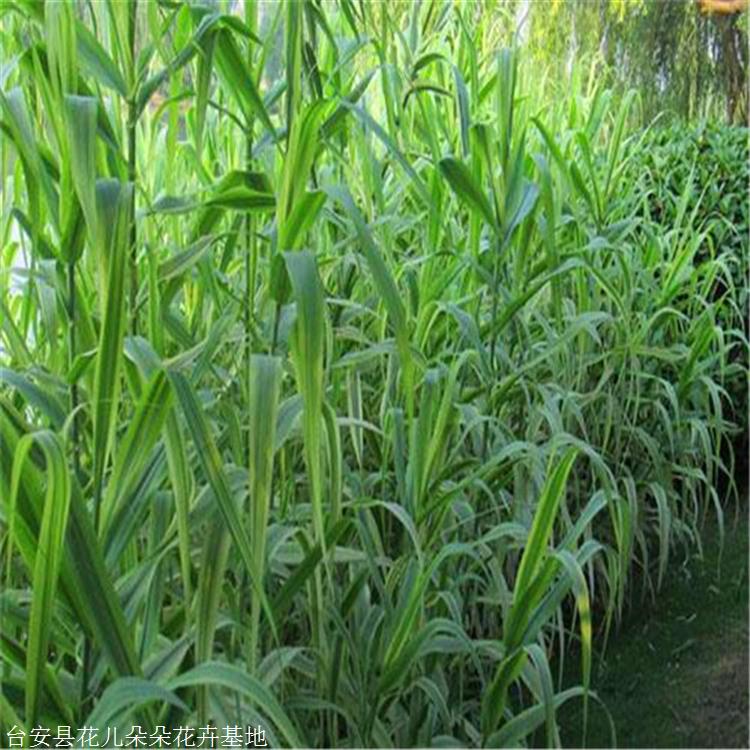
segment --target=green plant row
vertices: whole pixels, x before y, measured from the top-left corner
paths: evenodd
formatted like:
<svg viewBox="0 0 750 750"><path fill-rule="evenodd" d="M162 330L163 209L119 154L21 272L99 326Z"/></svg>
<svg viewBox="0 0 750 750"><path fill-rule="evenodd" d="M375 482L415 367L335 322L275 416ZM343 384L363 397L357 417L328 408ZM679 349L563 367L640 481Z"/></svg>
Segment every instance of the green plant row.
<svg viewBox="0 0 750 750"><path fill-rule="evenodd" d="M747 385L740 263L747 263L747 217L709 206L711 190L665 135L666 180L652 130L641 129L637 94L616 98L577 70L567 96L551 98L518 50L482 48L494 15L478 4L329 2L245 3L240 17L225 3L136 2L42 3L17 0L0 8L0 462L1 644L0 730L64 725L101 727L263 724L273 746L515 746L531 742L560 745L556 711L568 700L602 711L590 678L595 632L603 645L630 603L657 591L679 549L697 547L706 515L722 518L734 491L731 440L739 428L729 392ZM563 684L563 663L571 649L582 662L583 685ZM742 144L730 141L727 172Z"/></svg>

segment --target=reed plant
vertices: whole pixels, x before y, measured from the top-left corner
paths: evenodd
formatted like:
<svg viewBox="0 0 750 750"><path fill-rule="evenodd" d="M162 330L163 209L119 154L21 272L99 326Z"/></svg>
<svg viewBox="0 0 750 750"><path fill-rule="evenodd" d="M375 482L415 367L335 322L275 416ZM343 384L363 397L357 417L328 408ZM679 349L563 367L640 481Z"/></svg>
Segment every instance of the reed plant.
<svg viewBox="0 0 750 750"><path fill-rule="evenodd" d="M747 340L738 310L746 290L732 267L747 260L747 223L722 229L739 238L730 251L707 240L726 218L700 212L707 193L692 168L671 184L669 217L646 211L637 165L650 147L636 92L616 98L580 65L564 95L550 96L538 71L526 68L522 49L493 47L494 14L479 4L326 2L244 3L244 15L232 14L232 3L135 2L63 3L15 0L0 7L0 360L0 544L2 548L0 729L64 724L102 726L263 723L274 746L498 746L560 742L556 713L567 700L599 705L590 674L596 633L601 647L628 607L658 590L679 550L698 548L707 515L722 521L734 497L731 438L738 425L727 389L747 388ZM562 666L568 653L582 660L583 684L565 685Z"/></svg>

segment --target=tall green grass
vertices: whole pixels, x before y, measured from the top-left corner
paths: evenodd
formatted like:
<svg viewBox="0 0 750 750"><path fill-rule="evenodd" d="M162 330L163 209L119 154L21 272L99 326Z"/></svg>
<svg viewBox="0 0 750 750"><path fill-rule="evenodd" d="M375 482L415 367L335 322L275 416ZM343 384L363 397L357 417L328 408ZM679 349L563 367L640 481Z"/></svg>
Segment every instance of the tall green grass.
<svg viewBox="0 0 750 750"><path fill-rule="evenodd" d="M491 46L496 15L479 5L330 3L246 4L243 19L221 4L129 3L7 3L2 9L0 264L0 538L3 562L1 730L37 724L231 724L260 719L276 745L384 746L560 744L555 712L567 700L597 700L590 679L594 633L609 634L631 602L657 590L680 548L700 545L701 524L733 498L730 389L746 385L746 337L737 311L743 291L725 251L705 241L724 217L699 213L706 193L693 172L669 187L675 209L668 219L644 213L642 188L632 169L647 148L634 93L619 101L577 69L567 96L551 98L518 51ZM573 645L583 663L584 685L562 684L562 659ZM747 260L747 227L737 227L740 255Z"/></svg>

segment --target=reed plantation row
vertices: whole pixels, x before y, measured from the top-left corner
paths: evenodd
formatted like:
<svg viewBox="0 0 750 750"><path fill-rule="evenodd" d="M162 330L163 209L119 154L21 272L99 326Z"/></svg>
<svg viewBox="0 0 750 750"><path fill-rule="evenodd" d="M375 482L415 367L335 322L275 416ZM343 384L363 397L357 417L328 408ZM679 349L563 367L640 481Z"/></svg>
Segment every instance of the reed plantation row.
<svg viewBox="0 0 750 750"><path fill-rule="evenodd" d="M583 704L582 742L589 713L602 710L591 668L627 612L657 594L672 565L700 545L704 522L729 524L740 506L735 477L737 440L747 433L748 130L726 125L672 126L645 118L639 92L606 89L596 66L575 59L564 83L551 79L502 36L502 19L483 4L319 2L185 4L177 2L40 3L17 0L0 8L0 365L0 552L2 556L0 731L28 734L36 727L156 728L262 724L271 746L477 746L560 745L557 713L568 701ZM581 684L568 684L563 667L580 659Z"/></svg>

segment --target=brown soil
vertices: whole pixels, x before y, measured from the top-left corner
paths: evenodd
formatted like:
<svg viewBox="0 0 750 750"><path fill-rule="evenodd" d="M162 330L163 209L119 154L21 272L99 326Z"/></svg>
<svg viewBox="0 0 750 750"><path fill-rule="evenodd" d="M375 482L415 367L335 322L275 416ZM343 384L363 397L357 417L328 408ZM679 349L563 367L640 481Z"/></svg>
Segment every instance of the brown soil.
<svg viewBox="0 0 750 750"><path fill-rule="evenodd" d="M699 693L692 705L684 705L678 716L685 724L690 744L696 747L717 748L747 748L750 729L748 717L748 690L749 686L748 663L748 633L739 632L737 639L741 648L731 651L736 644L731 644L729 652L725 654L711 667L699 666L689 679L704 683L705 689Z"/></svg>

